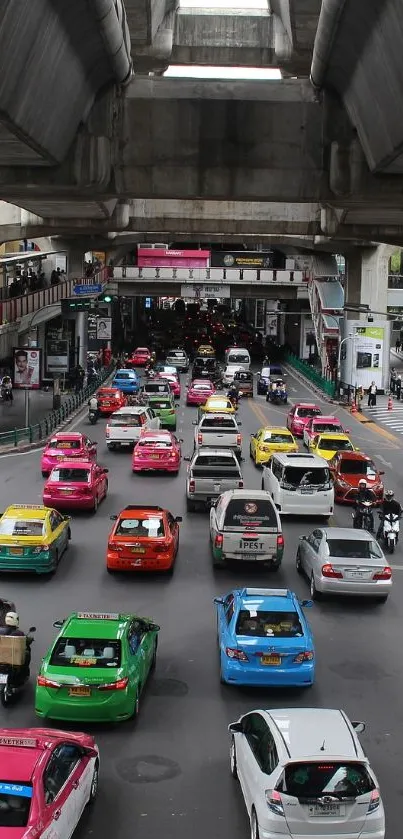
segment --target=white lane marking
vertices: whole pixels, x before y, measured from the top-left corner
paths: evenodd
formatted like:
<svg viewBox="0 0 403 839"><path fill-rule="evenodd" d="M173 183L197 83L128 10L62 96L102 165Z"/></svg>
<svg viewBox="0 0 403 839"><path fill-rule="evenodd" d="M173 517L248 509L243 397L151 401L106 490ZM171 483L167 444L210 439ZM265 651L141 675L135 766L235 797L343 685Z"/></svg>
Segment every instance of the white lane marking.
<svg viewBox="0 0 403 839"><path fill-rule="evenodd" d="M297 393L297 388L293 387L291 387L291 390L295 393Z"/></svg>
<svg viewBox="0 0 403 839"><path fill-rule="evenodd" d="M382 455L378 454L377 453L377 457L386 467L393 468L392 464L384 459Z"/></svg>
<svg viewBox="0 0 403 839"><path fill-rule="evenodd" d="M398 571L403 570L403 565L401 566L393 565L388 566L394 571Z"/></svg>
<svg viewBox="0 0 403 839"><path fill-rule="evenodd" d="M36 454L40 451L41 451L41 447L36 449L22 452L13 452L2 454L0 455L0 459L10 458L11 457L13 458L21 456L25 456L29 455Z"/></svg>

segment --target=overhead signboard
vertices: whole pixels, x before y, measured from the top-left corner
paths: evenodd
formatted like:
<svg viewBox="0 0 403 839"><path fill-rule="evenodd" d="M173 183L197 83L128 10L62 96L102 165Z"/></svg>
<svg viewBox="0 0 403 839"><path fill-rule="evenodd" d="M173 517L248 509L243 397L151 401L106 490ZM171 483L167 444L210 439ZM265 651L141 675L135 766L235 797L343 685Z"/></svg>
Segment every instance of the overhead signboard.
<svg viewBox="0 0 403 839"><path fill-rule="evenodd" d="M88 295L97 294L101 293L103 288L101 283L95 283L91 284L80 284L74 286L73 291L75 295Z"/></svg>
<svg viewBox="0 0 403 839"><path fill-rule="evenodd" d="M212 251L211 254L211 267L247 269L273 269L273 251Z"/></svg>
<svg viewBox="0 0 403 839"><path fill-rule="evenodd" d="M224 285L220 284L216 285L208 284L189 284L181 285L181 297L186 298L200 299L219 298L230 298L231 294L231 290L229 285Z"/></svg>
<svg viewBox="0 0 403 839"><path fill-rule="evenodd" d="M137 263L138 267L197 268L195 267L204 268L209 266L210 254L210 250L190 250L151 248L143 248L139 247L137 253Z"/></svg>
<svg viewBox="0 0 403 839"><path fill-rule="evenodd" d="M46 343L46 368L48 373L61 373L69 371L69 342L65 339L48 339Z"/></svg>

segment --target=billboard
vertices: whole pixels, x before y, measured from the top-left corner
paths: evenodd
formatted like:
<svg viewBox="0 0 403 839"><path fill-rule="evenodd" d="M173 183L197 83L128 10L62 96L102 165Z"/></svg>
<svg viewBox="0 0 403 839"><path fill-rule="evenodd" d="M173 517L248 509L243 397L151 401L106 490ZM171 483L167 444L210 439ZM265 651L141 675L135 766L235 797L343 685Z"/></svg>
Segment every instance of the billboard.
<svg viewBox="0 0 403 839"><path fill-rule="evenodd" d="M343 320L343 334L344 340L341 349L341 378L344 383L367 389L374 381L378 389L383 390L387 387L389 376L390 337L390 323L386 321L377 321L370 325L362 321Z"/></svg>
<svg viewBox="0 0 403 839"><path fill-rule="evenodd" d="M221 298L230 298L231 294L231 290L229 285L195 284L189 284L181 285L181 297L184 298L205 299L214 298L212 299Z"/></svg>
<svg viewBox="0 0 403 839"><path fill-rule="evenodd" d="M13 384L14 388L29 389L39 389L40 385L41 357L41 349L13 348Z"/></svg>
<svg viewBox="0 0 403 839"><path fill-rule="evenodd" d="M98 340L103 340L110 341L112 336L112 318L108 317L98 317L96 324L96 336Z"/></svg>
<svg viewBox="0 0 403 839"><path fill-rule="evenodd" d="M46 368L48 373L60 373L67 372L69 368L69 342L65 339L48 339L46 343Z"/></svg>
<svg viewBox="0 0 403 839"><path fill-rule="evenodd" d="M249 269L273 269L273 251L258 252L250 251L211 251L211 267Z"/></svg>
<svg viewBox="0 0 403 839"><path fill-rule="evenodd" d="M137 254L137 263L138 267L196 268L204 268L209 267L210 257L210 250L183 250L177 249L173 250L158 248L143 248L139 247Z"/></svg>

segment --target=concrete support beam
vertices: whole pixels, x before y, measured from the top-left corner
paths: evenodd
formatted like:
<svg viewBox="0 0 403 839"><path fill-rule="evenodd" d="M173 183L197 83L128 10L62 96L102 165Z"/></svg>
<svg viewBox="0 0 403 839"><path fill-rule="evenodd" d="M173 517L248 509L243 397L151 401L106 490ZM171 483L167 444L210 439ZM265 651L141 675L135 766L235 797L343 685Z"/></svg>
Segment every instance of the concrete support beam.
<svg viewBox="0 0 403 839"><path fill-rule="evenodd" d="M388 277L389 269L389 260L395 248L383 244L376 247L368 248L358 248L347 256L347 266L345 292L345 306L352 305L366 304L373 312L386 312L387 308ZM349 319L357 319L357 313L347 312L346 314Z"/></svg>
<svg viewBox="0 0 403 839"><path fill-rule="evenodd" d="M291 58L291 46L288 41L286 45L280 38L279 27L275 27L274 16L262 10L217 10L199 8L195 9L179 9L176 14L172 58L172 63L229 66L279 66L279 61ZM276 43L281 55L276 55Z"/></svg>

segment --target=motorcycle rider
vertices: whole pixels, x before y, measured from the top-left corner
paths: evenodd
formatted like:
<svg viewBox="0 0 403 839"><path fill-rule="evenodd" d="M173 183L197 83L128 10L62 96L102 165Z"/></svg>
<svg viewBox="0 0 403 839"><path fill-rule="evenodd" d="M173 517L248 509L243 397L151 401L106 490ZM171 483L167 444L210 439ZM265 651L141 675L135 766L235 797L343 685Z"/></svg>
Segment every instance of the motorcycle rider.
<svg viewBox="0 0 403 839"><path fill-rule="evenodd" d="M1 385L1 395L4 399L8 398L13 403L13 396L12 381L10 375L6 375L2 378Z"/></svg>
<svg viewBox="0 0 403 839"><path fill-rule="evenodd" d="M89 413L94 412L96 413L96 417L98 420L99 412L99 402L98 398L95 394L90 397L90 398L88 402L89 409Z"/></svg>
<svg viewBox="0 0 403 839"><path fill-rule="evenodd" d="M19 629L19 614L13 611L10 611L5 615L4 626L0 626L0 636L26 637L26 645L25 662L18 670L18 683L23 682L29 678L30 672L31 651L30 647L33 639L25 634L22 630Z"/></svg>
<svg viewBox="0 0 403 839"><path fill-rule="evenodd" d="M366 479L361 479L358 484L358 489L355 503L354 524L358 524L360 528L362 525L362 511L360 508L363 503L370 502L375 505L377 499L375 494L367 485ZM371 528L373 530L374 523L373 514L370 510Z"/></svg>
<svg viewBox="0 0 403 839"><path fill-rule="evenodd" d="M227 394L227 398L236 406L238 405L239 399L239 386L237 382L232 382L229 389Z"/></svg>
<svg viewBox="0 0 403 839"><path fill-rule="evenodd" d="M403 512L402 508L400 504L394 497L394 492L391 490L386 490L384 496L384 497L379 513L380 518L378 530L376 535L378 540L383 534L383 525L384 517L388 515L396 515L400 518Z"/></svg>

